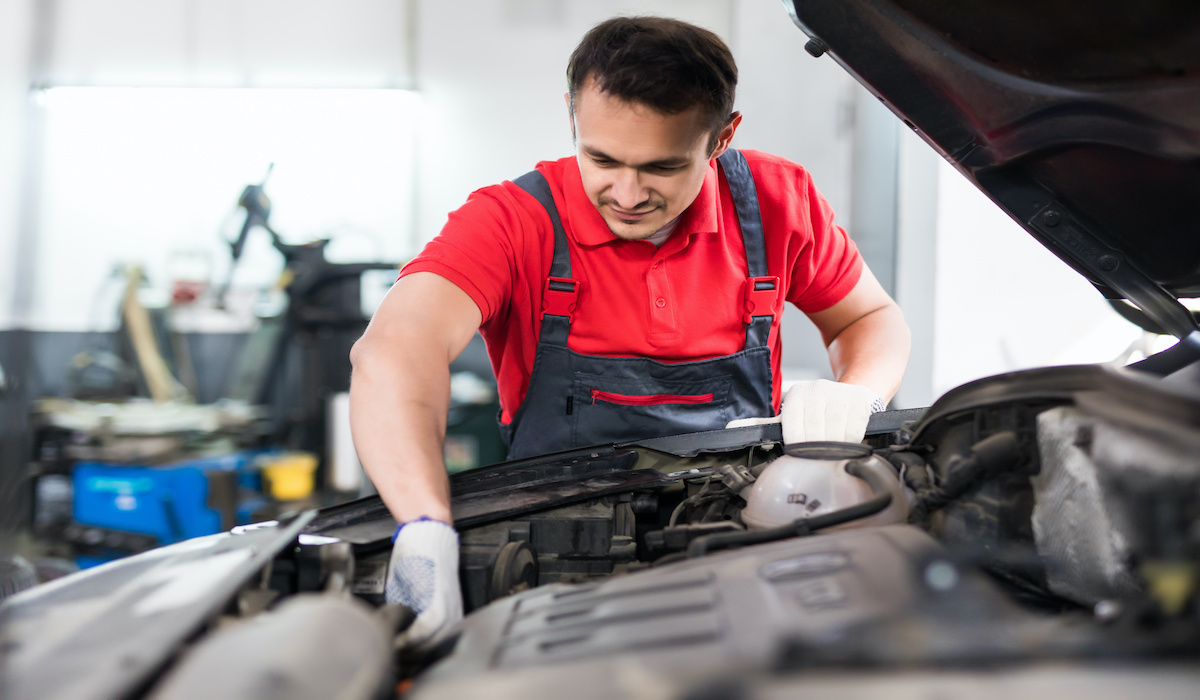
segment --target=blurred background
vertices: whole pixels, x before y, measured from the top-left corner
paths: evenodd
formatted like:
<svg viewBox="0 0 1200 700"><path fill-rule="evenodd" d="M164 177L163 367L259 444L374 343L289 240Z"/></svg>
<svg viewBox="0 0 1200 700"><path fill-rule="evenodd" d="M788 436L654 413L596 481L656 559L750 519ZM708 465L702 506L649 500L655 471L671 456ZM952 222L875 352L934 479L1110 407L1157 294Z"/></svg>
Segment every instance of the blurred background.
<svg viewBox="0 0 1200 700"><path fill-rule="evenodd" d="M944 391L975 378L1039 365L1128 361L1158 342L1119 317L1091 286L1028 236L827 57L809 57L803 36L777 0L459 0L3 0L0 8L0 526L55 543L82 565L314 503L319 505L368 493L345 429L346 354L403 262L418 252L469 193L573 152L563 96L567 56L588 27L615 14L657 14L685 19L713 30L728 42L741 68L737 107L745 116L734 146L770 151L806 165L881 282L903 307L913 332L913 359L893 408L927 406ZM447 460L452 470L495 462L494 389L481 344L475 343L458 363ZM784 320L784 370L787 380L829 375L818 334L791 308Z"/></svg>

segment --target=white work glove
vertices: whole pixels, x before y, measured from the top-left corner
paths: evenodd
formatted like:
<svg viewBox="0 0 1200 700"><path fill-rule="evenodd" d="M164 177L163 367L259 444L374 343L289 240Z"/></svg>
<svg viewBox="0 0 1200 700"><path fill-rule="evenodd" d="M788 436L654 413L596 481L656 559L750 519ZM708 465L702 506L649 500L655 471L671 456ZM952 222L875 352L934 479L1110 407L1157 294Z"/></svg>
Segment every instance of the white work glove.
<svg viewBox="0 0 1200 700"><path fill-rule="evenodd" d="M748 418L731 421L725 427L730 428L781 422L784 444L815 441L830 441L859 443L863 440L870 415L885 408L884 401L864 386L821 380L798 382L790 388L783 398L780 415L772 418Z"/></svg>
<svg viewBox="0 0 1200 700"><path fill-rule="evenodd" d="M443 522L423 517L403 524L396 531L385 590L386 603L408 606L416 615L414 622L401 636L401 645L412 646L432 640L463 618L463 608L458 576L459 539L453 527Z"/></svg>

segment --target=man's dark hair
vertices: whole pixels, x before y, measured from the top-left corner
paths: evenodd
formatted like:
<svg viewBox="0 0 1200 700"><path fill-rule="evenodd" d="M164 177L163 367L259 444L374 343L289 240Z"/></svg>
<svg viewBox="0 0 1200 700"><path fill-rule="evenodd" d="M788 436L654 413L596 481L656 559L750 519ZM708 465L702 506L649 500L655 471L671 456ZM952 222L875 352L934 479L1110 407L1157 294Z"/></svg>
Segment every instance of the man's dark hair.
<svg viewBox="0 0 1200 700"><path fill-rule="evenodd" d="M737 69L732 54L724 42L712 32L678 20L655 17L617 17L598 24L585 35L570 57L567 69L571 111L573 115L578 92L590 77L601 91L625 101L639 103L665 114L677 114L698 105L705 114L711 135L709 150L715 149L717 137L732 115L737 78Z"/></svg>

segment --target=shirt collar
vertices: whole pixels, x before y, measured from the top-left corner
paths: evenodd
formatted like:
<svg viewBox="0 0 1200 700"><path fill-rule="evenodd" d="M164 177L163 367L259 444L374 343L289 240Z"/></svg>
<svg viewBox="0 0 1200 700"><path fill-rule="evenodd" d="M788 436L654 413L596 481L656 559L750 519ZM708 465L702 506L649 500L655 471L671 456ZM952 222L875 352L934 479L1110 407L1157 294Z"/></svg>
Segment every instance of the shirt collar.
<svg viewBox="0 0 1200 700"><path fill-rule="evenodd" d="M577 160L571 157L568 166L563 169L564 196L567 210L561 214L566 230L581 245L596 246L621 240L609 230L603 218L591 202L583 187ZM680 215L678 225L670 240L686 239L693 234L704 233L715 233L718 229L718 181L716 160L711 160L702 185L695 201Z"/></svg>

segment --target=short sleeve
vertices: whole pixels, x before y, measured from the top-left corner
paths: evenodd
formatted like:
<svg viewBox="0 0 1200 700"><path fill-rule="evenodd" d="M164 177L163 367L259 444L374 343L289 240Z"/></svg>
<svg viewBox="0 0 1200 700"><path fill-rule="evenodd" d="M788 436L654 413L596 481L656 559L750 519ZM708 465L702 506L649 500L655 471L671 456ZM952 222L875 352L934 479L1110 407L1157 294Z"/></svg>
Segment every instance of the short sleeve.
<svg viewBox="0 0 1200 700"><path fill-rule="evenodd" d="M399 277L422 271L432 272L447 279L468 294L479 308L484 324L504 314L508 308L516 273L520 232L525 224L520 208L502 185L495 185L474 192L463 206L450 214L447 222L438 236L428 243L419 255L402 268Z"/></svg>
<svg viewBox="0 0 1200 700"><path fill-rule="evenodd" d="M808 237L804 235L803 224L795 232L799 235L787 298L805 313L814 313L827 309L843 299L858 284L863 268L863 260L856 246L844 229L834 222L834 212L805 170L801 169L796 189L803 195L795 199L795 215L802 220L807 220Z"/></svg>

